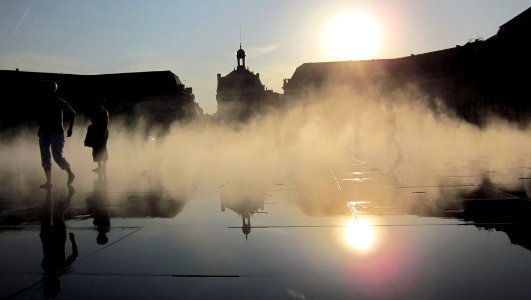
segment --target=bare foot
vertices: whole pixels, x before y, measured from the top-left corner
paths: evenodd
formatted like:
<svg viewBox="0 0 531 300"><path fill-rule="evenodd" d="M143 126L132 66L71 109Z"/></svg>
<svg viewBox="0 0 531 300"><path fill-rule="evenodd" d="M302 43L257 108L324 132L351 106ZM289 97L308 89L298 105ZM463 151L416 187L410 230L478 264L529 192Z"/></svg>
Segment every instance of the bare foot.
<svg viewBox="0 0 531 300"><path fill-rule="evenodd" d="M75 178L75 175L73 173L69 173L68 176L67 185L71 185L73 182Z"/></svg>

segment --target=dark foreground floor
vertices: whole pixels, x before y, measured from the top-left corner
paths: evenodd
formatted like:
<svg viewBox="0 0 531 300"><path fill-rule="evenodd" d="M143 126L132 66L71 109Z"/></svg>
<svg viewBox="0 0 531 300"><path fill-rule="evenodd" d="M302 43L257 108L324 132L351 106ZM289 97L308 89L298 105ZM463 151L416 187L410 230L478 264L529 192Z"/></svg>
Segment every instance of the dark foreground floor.
<svg viewBox="0 0 531 300"><path fill-rule="evenodd" d="M71 190L61 184L50 190L39 189L37 182L21 182L3 175L4 191L0 199L0 299L35 299L52 297L64 299L531 299L531 222L529 165L509 164L501 168L486 167L480 162L464 162L453 158L430 161L430 167L418 171L404 160L400 169L383 171L366 162L355 160L332 166L309 166L303 169L279 171L276 176L262 177L254 173L243 179L200 177L184 188L168 174L159 174L156 179L146 175L133 185L115 184L116 178L91 179L87 184L77 180Z"/></svg>

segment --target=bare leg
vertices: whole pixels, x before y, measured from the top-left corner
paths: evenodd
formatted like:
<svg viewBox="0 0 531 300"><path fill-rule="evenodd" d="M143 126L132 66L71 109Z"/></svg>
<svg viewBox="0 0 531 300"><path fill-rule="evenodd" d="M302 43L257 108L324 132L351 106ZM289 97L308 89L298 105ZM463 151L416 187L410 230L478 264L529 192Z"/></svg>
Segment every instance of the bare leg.
<svg viewBox="0 0 531 300"><path fill-rule="evenodd" d="M71 185L73 182L75 178L75 174L72 172L70 168L64 170L68 173L68 176L67 185Z"/></svg>
<svg viewBox="0 0 531 300"><path fill-rule="evenodd" d="M103 182L106 176L106 162L104 161L99 161L98 164L98 179Z"/></svg>
<svg viewBox="0 0 531 300"><path fill-rule="evenodd" d="M100 171L102 167L102 164L99 160L97 163L97 166L98 164L97 168L96 168L91 171L96 172L100 172Z"/></svg>
<svg viewBox="0 0 531 300"><path fill-rule="evenodd" d="M43 188L47 188L52 187L53 183L52 185L51 171L51 168L44 168L44 170L46 178L46 182L44 183L39 187Z"/></svg>

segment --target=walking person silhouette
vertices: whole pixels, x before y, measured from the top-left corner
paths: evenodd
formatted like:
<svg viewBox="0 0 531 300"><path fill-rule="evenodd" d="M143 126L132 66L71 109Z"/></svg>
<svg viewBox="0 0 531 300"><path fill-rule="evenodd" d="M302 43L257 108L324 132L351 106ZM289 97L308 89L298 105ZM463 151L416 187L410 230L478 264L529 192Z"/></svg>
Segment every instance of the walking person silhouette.
<svg viewBox="0 0 531 300"><path fill-rule="evenodd" d="M385 120L385 131L387 146L387 151L386 155L389 160L393 155L393 149L396 153L396 157L393 163L390 165L390 172L391 174L398 165L402 159L402 149L397 140L396 135L398 128L397 129L396 115L393 104L387 103L385 106L386 111Z"/></svg>
<svg viewBox="0 0 531 300"><path fill-rule="evenodd" d="M46 182L40 186L44 188L52 187L52 169L51 156L61 169L66 171L68 175L67 185L71 185L74 180L75 176L71 169L70 165L63 155L63 149L65 142L63 117L69 118L69 126L67 132L67 138L72 135L74 121L76 113L72 107L64 100L56 95L58 86L56 82L49 80L43 80L41 84L42 97L38 113L39 128L38 133L39 139L39 143L42 165L46 178Z"/></svg>

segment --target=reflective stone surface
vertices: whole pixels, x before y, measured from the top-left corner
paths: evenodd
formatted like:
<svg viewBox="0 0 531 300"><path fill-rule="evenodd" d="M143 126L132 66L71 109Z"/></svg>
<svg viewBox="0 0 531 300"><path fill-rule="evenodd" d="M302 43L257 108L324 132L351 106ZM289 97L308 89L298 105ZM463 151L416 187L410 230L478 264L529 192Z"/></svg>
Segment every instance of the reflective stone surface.
<svg viewBox="0 0 531 300"><path fill-rule="evenodd" d="M71 188L64 185L63 174L56 171L56 185L47 191L38 187L43 177L40 172L4 165L1 176L2 188L0 207L0 299L37 299L51 297L62 299L330 299L527 299L531 293L531 237L530 166L520 160L498 166L485 166L481 160L439 159L430 161L429 167L421 168L425 162L401 160L399 168L383 170L376 161L347 160L330 165L312 165L279 171L274 175L248 174L239 177L201 175L184 177L168 171L137 174L115 171L103 176L93 173L79 174Z"/></svg>

